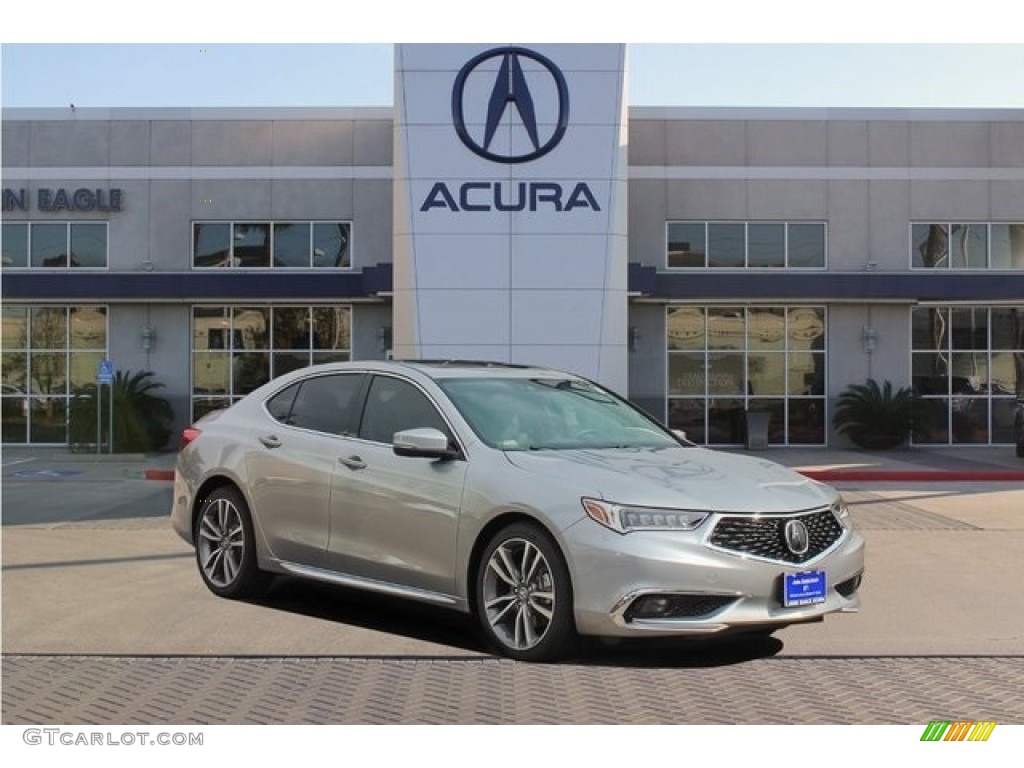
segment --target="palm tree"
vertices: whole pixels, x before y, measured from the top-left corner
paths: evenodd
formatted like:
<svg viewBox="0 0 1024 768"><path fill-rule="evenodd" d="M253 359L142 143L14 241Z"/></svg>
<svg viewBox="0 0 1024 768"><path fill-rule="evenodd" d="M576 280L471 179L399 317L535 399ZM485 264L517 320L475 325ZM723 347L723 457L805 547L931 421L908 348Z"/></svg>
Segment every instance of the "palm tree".
<svg viewBox="0 0 1024 768"><path fill-rule="evenodd" d="M173 420L173 411L168 401L154 394L154 390L161 389L164 385L151 380L152 371L141 371L134 374L118 370L111 385L113 397L113 422L112 451L117 452L144 452L160 450L172 434L169 425ZM78 389L71 403L70 422L70 441L72 445L95 444L97 424L97 384L89 384ZM100 439L110 439L109 426L108 393L100 390Z"/></svg>

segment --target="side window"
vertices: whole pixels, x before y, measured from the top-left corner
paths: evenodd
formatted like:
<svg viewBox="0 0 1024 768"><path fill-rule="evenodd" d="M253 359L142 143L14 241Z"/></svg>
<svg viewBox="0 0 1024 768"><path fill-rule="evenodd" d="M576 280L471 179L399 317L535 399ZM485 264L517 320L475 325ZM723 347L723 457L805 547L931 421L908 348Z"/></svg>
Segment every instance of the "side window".
<svg viewBox="0 0 1024 768"><path fill-rule="evenodd" d="M407 429L432 427L441 431L451 439L451 434L444 420L433 404L417 387L403 380L377 375L372 381L368 395L359 435L362 439L391 444L395 433Z"/></svg>
<svg viewBox="0 0 1024 768"><path fill-rule="evenodd" d="M294 401L301 384L296 383L276 394L266 402L267 409L271 416L276 420L286 424L292 423L289 419Z"/></svg>
<svg viewBox="0 0 1024 768"><path fill-rule="evenodd" d="M293 426L339 435L352 434L354 421L353 410L356 406L363 379L363 374L342 374L315 377L303 380L295 397L287 423Z"/></svg>

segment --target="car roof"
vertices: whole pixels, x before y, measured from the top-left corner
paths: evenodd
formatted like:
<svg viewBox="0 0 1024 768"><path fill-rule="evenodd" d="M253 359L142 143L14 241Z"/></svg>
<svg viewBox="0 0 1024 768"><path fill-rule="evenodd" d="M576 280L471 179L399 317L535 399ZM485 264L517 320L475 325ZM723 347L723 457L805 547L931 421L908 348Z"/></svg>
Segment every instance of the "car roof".
<svg viewBox="0 0 1024 768"><path fill-rule="evenodd" d="M320 372L355 370L389 372L415 371L432 379L473 378L581 378L574 374L540 366L509 363L497 361L450 359L402 359L400 360L369 360L322 364L292 372L296 374L308 373L315 369Z"/></svg>

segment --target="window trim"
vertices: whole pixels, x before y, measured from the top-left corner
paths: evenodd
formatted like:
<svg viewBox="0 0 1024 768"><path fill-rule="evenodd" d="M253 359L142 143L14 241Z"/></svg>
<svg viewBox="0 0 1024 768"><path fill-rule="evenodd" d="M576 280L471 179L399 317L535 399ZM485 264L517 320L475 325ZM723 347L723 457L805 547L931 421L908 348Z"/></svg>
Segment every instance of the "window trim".
<svg viewBox="0 0 1024 768"><path fill-rule="evenodd" d="M667 219L665 224L663 253L665 269L672 272L692 272L702 270L709 272L722 273L745 271L754 272L776 273L782 270L801 272L816 272L827 271L829 260L828 221L808 219L781 220L679 219ZM704 225L704 266L672 266L669 262L670 231L673 224ZM744 226L744 264L740 266L715 266L710 263L710 231L709 226L715 224L739 224ZM762 225L773 224L783 226L783 247L784 264L780 266L751 266L750 261L750 225ZM818 225L822 226L823 242L823 263L819 266L795 266L790 263L790 225Z"/></svg>
<svg viewBox="0 0 1024 768"><path fill-rule="evenodd" d="M16 272L29 271L49 273L63 273L70 271L106 272L110 270L110 220L86 219L67 220L3 220L3 227L22 225L26 226L26 264L22 266L12 266L0 265L3 271L9 271ZM40 225L65 225L65 247L68 263L62 266L37 266L32 263L33 228ZM70 257L72 250L72 226L81 224L104 225L104 264L100 266L75 266L70 263Z"/></svg>
<svg viewBox="0 0 1024 768"><path fill-rule="evenodd" d="M237 218L235 219L191 219L189 230L189 270L199 272L228 269L246 272L263 273L272 271L301 273L322 271L349 272L357 269L355 257L355 227L352 219L261 219ZM197 225L212 225L225 223L229 228L229 244L230 252L229 261L235 262L234 251L235 246L234 227L238 224L266 224L269 228L269 267L237 266L232 263L220 266L197 266L195 261L196 229ZM309 224L309 264L305 266L274 266L275 234L275 226L284 224ZM315 252L315 228L316 224L340 224L347 225L348 233L347 251L348 255L348 266L337 267L331 266L314 266Z"/></svg>
<svg viewBox="0 0 1024 768"><path fill-rule="evenodd" d="M11 302L7 305L21 307L26 310L25 320L26 326L25 346L14 348L3 347L3 353L23 353L25 357L25 387L21 394L3 396L3 400L20 400L26 403L27 411L25 421L25 440L20 442L2 441L4 446L41 446L68 445L70 437L70 404L75 395L72 382L71 359L73 354L100 354L102 359L109 359L111 313L109 304L103 303L74 304L48 303L43 304ZM62 399L65 409L64 438L58 442L34 442L30 439L32 432L32 401ZM104 317L104 348L76 348L72 346L71 311L84 308L102 309ZM32 391L32 357L36 354L63 354L65 363L64 393L37 393ZM49 347L34 347L32 341L32 309L62 309L64 313L64 333L63 348Z"/></svg>
<svg viewBox="0 0 1024 768"><path fill-rule="evenodd" d="M196 354L205 351L195 345L195 313L197 309L230 310L230 323L227 347L214 351L226 353L230 362L233 355L240 352L264 353L271 356L271 370L273 370L273 354L278 353L305 353L307 361L300 368L318 364L314 355L320 353L345 352L348 360L352 360L354 335L353 330L354 307L350 301L333 304L312 302L307 303L258 301L254 302L233 301L225 303L196 302L189 304L189 362L188 383L189 415L191 422L196 420L196 404L222 400L227 402L227 407L249 395L235 392L233 375L229 373L228 391L221 394L195 394ZM273 333L274 311L284 309L305 309L312 323L312 311L318 309L347 309L349 316L349 346L343 350L318 349L314 345L313 335L308 338L306 348L278 348L273 345ZM264 309L269 310L268 347L264 349L241 350L234 347L235 329L235 309ZM266 384L292 371L287 371L270 378Z"/></svg>
<svg viewBox="0 0 1024 768"><path fill-rule="evenodd" d="M702 446L717 446L734 447L743 443L713 442L708 439L708 404L712 399L742 401L744 413L749 410L751 403L760 400L782 400L784 410L783 441L769 444L778 447L813 448L828 445L830 422L829 371L830 364L829 345L829 306L824 303L802 302L782 303L733 302L670 302L665 305L665 328L664 343L665 365L664 380L665 424L674 429L686 427L673 427L670 423L670 407L673 400L700 400L704 402L704 439L699 442L688 435L688 439ZM783 335L783 347L775 352L785 357L786 380L785 391L779 395L752 396L749 391L737 394L716 394L710 391L710 380L705 376L704 391L701 395L671 395L671 354L681 352L703 353L706 363L709 354L724 351L711 349L706 342L701 350L673 350L669 348L669 315L672 310L687 307L703 310L706 323L707 312L716 309L739 308L744 310L743 347L729 352L743 355L745 373L748 369L751 352L749 344L750 332L748 317L749 310L766 309L782 309L788 326L790 311L803 308L821 311L825 343L820 352L811 352L822 356L823 369L822 395L792 395L788 393L789 357L792 350L788 332ZM819 401L823 408L823 441L818 443L796 442L791 441L789 423L789 403Z"/></svg>
<svg viewBox="0 0 1024 768"><path fill-rule="evenodd" d="M991 388L993 368L992 362L994 354L1017 354L1018 348L997 347L993 345L993 311L1004 309L1018 310L1024 315L1024 304L1007 305L948 302L924 302L909 308L907 313L908 345L908 367L910 384L916 391L915 356L929 354L946 354L949 360L945 377L945 393L918 395L927 403L945 403L945 424L934 424L935 430L947 432L945 440L917 441L911 436L910 445L936 448L953 447L1000 447L1014 444L1012 438L1008 441L995 441L994 434L996 425L993 405L998 402L1013 403L1019 395L993 395ZM953 381L957 378L952 371L952 356L985 354L987 392L967 395L953 391ZM954 400L958 397L962 400L974 402L981 401L986 404L986 442L955 440L956 430ZM984 349L978 348L959 349L955 345L951 312L964 309L985 311L986 325L986 343ZM916 311L937 309L947 311L947 330L944 335L945 345L940 348L918 348L914 342L914 320ZM1024 382L1017 381L1018 392L1024 391Z"/></svg>
<svg viewBox="0 0 1024 768"><path fill-rule="evenodd" d="M1024 227L1024 222L1018 221L989 220L985 221L975 220L945 220L935 221L913 220L908 223L907 236L908 269L916 273L984 273L993 272L997 273L1018 274L1024 270L1024 264L1020 267L992 267L992 226L1017 226ZM966 226L985 226L986 238L985 267L954 267L948 246L945 266L927 266L915 264L915 254L914 227L919 226L941 226L946 227L947 243L953 225Z"/></svg>

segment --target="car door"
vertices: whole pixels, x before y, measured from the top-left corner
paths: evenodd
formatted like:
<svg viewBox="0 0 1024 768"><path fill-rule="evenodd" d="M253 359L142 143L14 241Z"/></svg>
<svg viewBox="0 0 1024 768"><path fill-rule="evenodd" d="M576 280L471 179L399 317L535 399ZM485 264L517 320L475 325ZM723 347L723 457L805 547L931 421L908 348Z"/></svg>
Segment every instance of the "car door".
<svg viewBox="0 0 1024 768"><path fill-rule="evenodd" d="M272 419L266 421L247 457L251 496L259 527L274 557L282 561L318 567L324 567L329 537L330 515L330 498L342 435L351 434L357 415L354 411L366 377L361 372L317 376L306 378L269 398L265 405Z"/></svg>
<svg viewBox="0 0 1024 768"><path fill-rule="evenodd" d="M454 445L453 432L431 399L414 383L393 376L374 375L368 389L357 439L349 440L336 469L335 489L331 501L330 560L335 568L361 577L449 595L453 593L457 527L467 463L461 458L441 460L397 456L391 447L394 433L405 429L433 427L444 431Z"/></svg>

